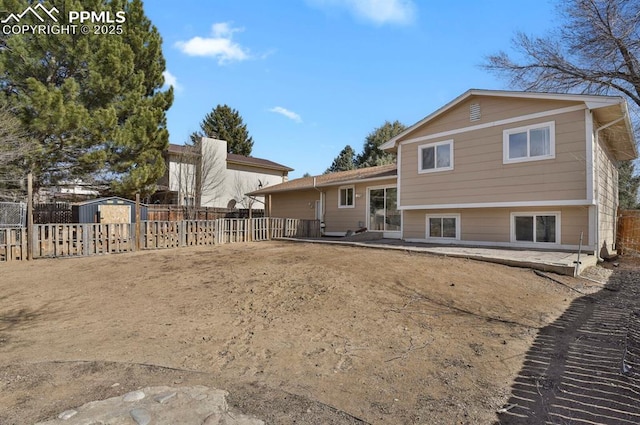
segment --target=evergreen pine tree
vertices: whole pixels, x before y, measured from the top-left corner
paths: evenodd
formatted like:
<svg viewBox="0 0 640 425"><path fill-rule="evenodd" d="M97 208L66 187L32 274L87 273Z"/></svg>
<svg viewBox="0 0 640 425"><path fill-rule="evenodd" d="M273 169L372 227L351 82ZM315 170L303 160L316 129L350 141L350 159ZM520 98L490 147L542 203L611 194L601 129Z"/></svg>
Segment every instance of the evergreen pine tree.
<svg viewBox="0 0 640 425"><path fill-rule="evenodd" d="M159 91L164 83L162 73L165 68L160 35L143 12L142 0L67 0L42 3L50 9L54 5L60 12L58 24L66 24L66 11L109 11L113 17L117 11L125 11L126 22L121 24L122 34L34 34L28 33L5 35L1 43L0 68L0 89L8 102L22 121L27 134L38 146L28 158L27 165L35 175L37 186L54 185L60 181L78 179L110 184L112 192L126 197L140 191L143 195L154 191L154 184L164 171L162 153L169 144L165 113L172 103L173 90ZM24 0L4 0L3 9L18 13L26 9L32 2ZM25 14L24 21L34 18Z"/></svg>
<svg viewBox="0 0 640 425"><path fill-rule="evenodd" d="M390 164L395 162L395 155L381 151L379 146L388 141L406 129L407 128L397 120L392 123L387 121L381 126L375 129L366 137L362 153L357 156L355 162L357 168L369 167Z"/></svg>
<svg viewBox="0 0 640 425"><path fill-rule="evenodd" d="M244 124L242 118L237 110L231 108L226 105L218 105L209 113L208 113L200 124L201 130L192 134L191 138L193 142L203 136L216 139L227 141L227 152L247 156L251 155L253 144L253 139L249 135L246 124Z"/></svg>
<svg viewBox="0 0 640 425"><path fill-rule="evenodd" d="M355 161L355 153L351 146L347 145L339 154L334 160L332 164L325 172L325 174L336 172L352 170L356 168Z"/></svg>
<svg viewBox="0 0 640 425"><path fill-rule="evenodd" d="M634 169L634 163L631 161L623 161L618 165L619 179L619 208L624 209L635 209L640 207L640 203L638 199L638 190L640 187L640 176L636 175Z"/></svg>

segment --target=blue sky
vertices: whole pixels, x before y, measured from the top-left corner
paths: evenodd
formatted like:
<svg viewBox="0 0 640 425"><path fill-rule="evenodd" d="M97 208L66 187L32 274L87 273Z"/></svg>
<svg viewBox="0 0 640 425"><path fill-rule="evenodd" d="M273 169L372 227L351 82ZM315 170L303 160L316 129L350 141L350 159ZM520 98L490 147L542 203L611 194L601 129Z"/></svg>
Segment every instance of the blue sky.
<svg viewBox="0 0 640 425"><path fill-rule="evenodd" d="M166 80L175 88L175 100L167 115L171 143L183 144L207 114L218 104L226 104L239 111L254 141L252 156L268 159L294 168L290 178L301 177L305 172L321 175L347 143L360 153L366 136L386 121L398 120L407 125L413 124L470 88L491 89L513 89L505 82L479 67L487 55L501 50L510 51L512 37L516 31L542 36L555 26L555 3L551 0L424 1L416 0L276 0L149 1L145 3L145 11L163 38L163 51L167 64Z"/></svg>

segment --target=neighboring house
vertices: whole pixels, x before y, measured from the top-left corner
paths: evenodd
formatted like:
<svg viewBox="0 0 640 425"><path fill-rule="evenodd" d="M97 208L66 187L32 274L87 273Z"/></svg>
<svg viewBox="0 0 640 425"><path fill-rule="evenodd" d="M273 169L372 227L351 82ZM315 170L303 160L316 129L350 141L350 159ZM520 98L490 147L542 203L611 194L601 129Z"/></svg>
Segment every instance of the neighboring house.
<svg viewBox="0 0 640 425"><path fill-rule="evenodd" d="M46 188L40 188L37 198L40 202L72 201L95 198L100 195L99 191L95 189L95 185L86 184L81 179L76 179L71 181L64 181L55 186Z"/></svg>
<svg viewBox="0 0 640 425"><path fill-rule="evenodd" d="M230 208L263 208L263 197L247 197L246 193L260 188L285 182L292 168L264 159L227 153L227 141L203 138L198 151L192 147L170 144L165 154L166 168L165 175L158 182L159 189L152 198L152 202L192 206Z"/></svg>
<svg viewBox="0 0 640 425"><path fill-rule="evenodd" d="M606 257L615 252L616 213L618 204L618 183L617 162L636 158L638 154L626 103L622 97L501 91L469 90L383 145L382 149L397 154L397 178L393 180L337 179L334 186L315 185L322 218L328 235L355 229L361 224L373 231L381 227L379 216L384 217L384 231L408 241L454 244L572 250L583 249ZM288 217L287 208L297 214L298 210L290 207L312 202L311 192L298 190L295 181L257 191L253 194L268 195L269 213ZM401 215L400 225L395 224L396 210Z"/></svg>

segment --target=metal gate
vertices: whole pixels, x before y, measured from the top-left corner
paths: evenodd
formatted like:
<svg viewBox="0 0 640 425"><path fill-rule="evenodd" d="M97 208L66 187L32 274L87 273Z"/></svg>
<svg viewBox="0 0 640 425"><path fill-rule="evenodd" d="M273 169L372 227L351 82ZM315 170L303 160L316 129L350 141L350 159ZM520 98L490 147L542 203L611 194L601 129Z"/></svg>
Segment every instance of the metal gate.
<svg viewBox="0 0 640 425"><path fill-rule="evenodd" d="M27 208L25 203L5 202L0 202L0 226L5 228L9 227L13 228L26 227L26 218Z"/></svg>

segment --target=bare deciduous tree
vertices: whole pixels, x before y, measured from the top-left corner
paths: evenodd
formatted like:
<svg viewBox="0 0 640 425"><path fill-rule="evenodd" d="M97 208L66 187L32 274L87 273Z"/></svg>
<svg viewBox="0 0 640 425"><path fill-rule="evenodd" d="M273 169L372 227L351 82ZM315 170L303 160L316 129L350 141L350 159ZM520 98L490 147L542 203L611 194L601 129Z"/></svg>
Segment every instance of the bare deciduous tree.
<svg viewBox="0 0 640 425"><path fill-rule="evenodd" d="M546 37L532 37L520 32L515 35L513 42L516 58L502 51L488 57L483 67L510 80L512 86L531 91L570 92L611 95L622 95L628 99L635 127L635 133L640 135L640 2L624 0L571 0L559 3L559 11L564 25ZM634 163L621 163L619 179L621 205L638 205L637 196L640 179L634 175Z"/></svg>
<svg viewBox="0 0 640 425"><path fill-rule="evenodd" d="M557 92L578 92L594 94L622 93L636 105L640 106L640 65L638 61L640 45L639 31L640 17L640 3L635 1L615 0L572 0L561 3L559 11L565 22L563 26L546 37L532 37L520 32L513 39L514 48L521 57L518 61L503 51L488 57L484 67L508 78L513 86L528 90L537 90Z"/></svg>
<svg viewBox="0 0 640 425"><path fill-rule="evenodd" d="M240 174L236 174L234 178L233 193L234 198L237 204L246 209L251 210L256 202L264 203L262 201L254 197L247 196L246 194L268 185L269 182L256 177L250 179L242 178Z"/></svg>

